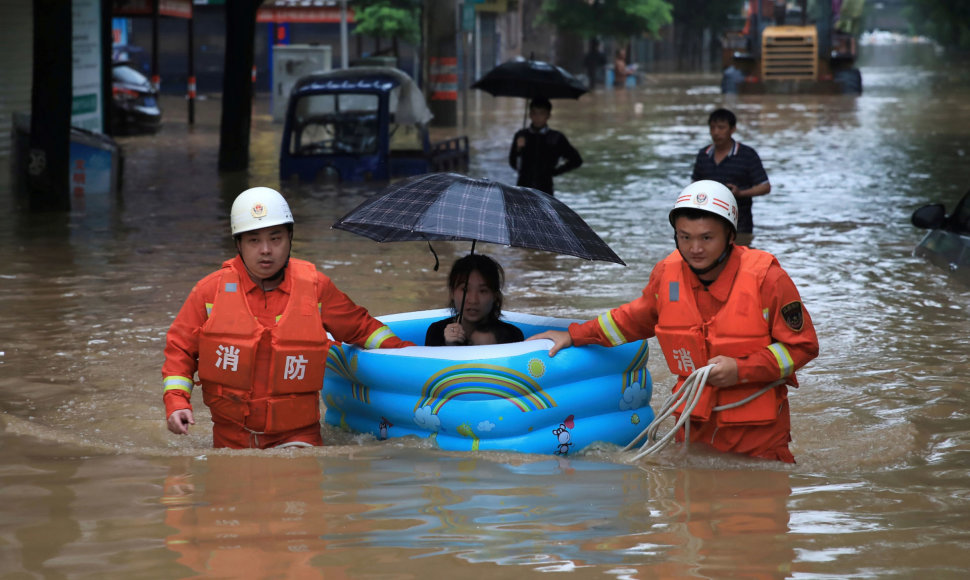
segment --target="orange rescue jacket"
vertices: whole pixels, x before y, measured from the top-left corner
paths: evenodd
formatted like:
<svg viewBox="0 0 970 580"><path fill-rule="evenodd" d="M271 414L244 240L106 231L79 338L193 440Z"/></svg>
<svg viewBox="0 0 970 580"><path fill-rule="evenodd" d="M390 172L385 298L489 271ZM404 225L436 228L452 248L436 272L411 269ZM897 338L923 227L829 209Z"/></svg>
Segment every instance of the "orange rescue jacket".
<svg viewBox="0 0 970 580"><path fill-rule="evenodd" d="M777 261L770 253L750 249L741 255L741 264L727 300L718 313L706 324L697 308L687 275L687 266L679 252L674 252L665 259L664 275L660 284L661 291L657 297L659 314L655 333L671 372L679 376L674 392L678 392L687 377L696 369L707 365L710 358L719 355L735 358L743 357L771 345L772 339L760 298L760 289L769 267ZM716 412L713 407L740 402L765 387L767 383L747 383L725 388L706 387L701 399L691 414L692 419L707 421L713 412L718 425L763 425L775 422L781 401L787 397L787 387L782 383L741 406Z"/></svg>
<svg viewBox="0 0 970 580"><path fill-rule="evenodd" d="M242 426L259 426L262 433L279 433L309 425L320 420L318 395L322 384L330 341L324 331L315 288L316 270L312 263L291 258L287 271L293 280L292 295L276 326L271 328L263 326L252 313L240 286L238 273L230 267L224 268L210 316L201 329L199 337L199 373L205 402L210 407L214 422L228 422ZM268 333L270 346L267 396L253 400L253 387L257 372L257 351L260 343Z"/></svg>

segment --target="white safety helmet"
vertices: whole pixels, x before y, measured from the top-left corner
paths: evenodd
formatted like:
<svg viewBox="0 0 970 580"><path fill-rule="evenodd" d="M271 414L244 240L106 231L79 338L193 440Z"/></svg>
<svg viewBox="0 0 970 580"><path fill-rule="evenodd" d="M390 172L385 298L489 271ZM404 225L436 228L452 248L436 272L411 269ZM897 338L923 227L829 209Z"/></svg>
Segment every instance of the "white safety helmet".
<svg viewBox="0 0 970 580"><path fill-rule="evenodd" d="M255 187L246 190L238 195L232 205L230 218L232 235L236 236L242 233L276 225L294 223L291 211L286 201L280 193L273 189L265 187Z"/></svg>
<svg viewBox="0 0 970 580"><path fill-rule="evenodd" d="M678 210L687 209L694 209L712 213L728 221L737 233L738 213L738 207L735 197L727 187L720 183L710 180L701 180L691 184L682 190L669 214L669 222L673 225Z"/></svg>

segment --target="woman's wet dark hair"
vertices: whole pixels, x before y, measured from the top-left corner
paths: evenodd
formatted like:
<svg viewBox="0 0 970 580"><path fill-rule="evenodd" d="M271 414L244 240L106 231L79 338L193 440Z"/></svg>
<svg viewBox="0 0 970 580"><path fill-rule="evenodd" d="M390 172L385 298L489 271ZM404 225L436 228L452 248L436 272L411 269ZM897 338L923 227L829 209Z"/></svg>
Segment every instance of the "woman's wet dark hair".
<svg viewBox="0 0 970 580"><path fill-rule="evenodd" d="M484 280L486 285L495 294L492 309L486 318L486 322L495 322L500 318L503 299L502 290L505 279L504 270L498 262L484 254L469 254L455 261L450 272L448 282L449 294L453 295L453 291L467 282L470 275L473 271L478 271ZM456 316L461 305L454 303L453 297L450 305Z"/></svg>

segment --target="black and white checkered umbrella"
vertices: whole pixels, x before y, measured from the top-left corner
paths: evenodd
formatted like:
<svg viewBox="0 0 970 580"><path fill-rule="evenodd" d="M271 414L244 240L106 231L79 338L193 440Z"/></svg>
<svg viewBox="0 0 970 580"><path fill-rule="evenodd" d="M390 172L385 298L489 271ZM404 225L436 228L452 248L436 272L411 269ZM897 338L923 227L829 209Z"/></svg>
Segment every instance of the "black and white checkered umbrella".
<svg viewBox="0 0 970 580"><path fill-rule="evenodd" d="M562 202L550 195L531 188L513 186L486 179L477 179L454 173L432 173L409 178L392 184L335 222L333 226L381 242L406 241L460 241L483 242L548 251L588 259L625 264L582 218Z"/></svg>

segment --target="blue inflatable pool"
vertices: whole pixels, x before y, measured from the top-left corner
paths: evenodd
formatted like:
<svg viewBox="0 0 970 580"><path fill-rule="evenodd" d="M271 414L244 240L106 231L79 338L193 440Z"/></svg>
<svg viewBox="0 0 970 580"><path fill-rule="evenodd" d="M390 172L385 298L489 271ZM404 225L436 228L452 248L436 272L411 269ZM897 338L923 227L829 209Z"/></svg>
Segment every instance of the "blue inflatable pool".
<svg viewBox="0 0 970 580"><path fill-rule="evenodd" d="M326 422L352 431L370 433L381 439L411 435L432 438L439 448L447 450L498 450L567 455L598 441L625 446L653 421L651 379L646 367L648 351L646 340L611 348L593 346L567 349L549 358L550 341L542 340L500 345L445 347L417 347L366 350L346 344L331 347L323 388ZM428 324L451 315L448 310L440 309L379 317L400 337L422 345ZM549 329L565 329L572 320L505 312L502 318L522 329L525 337Z"/></svg>

